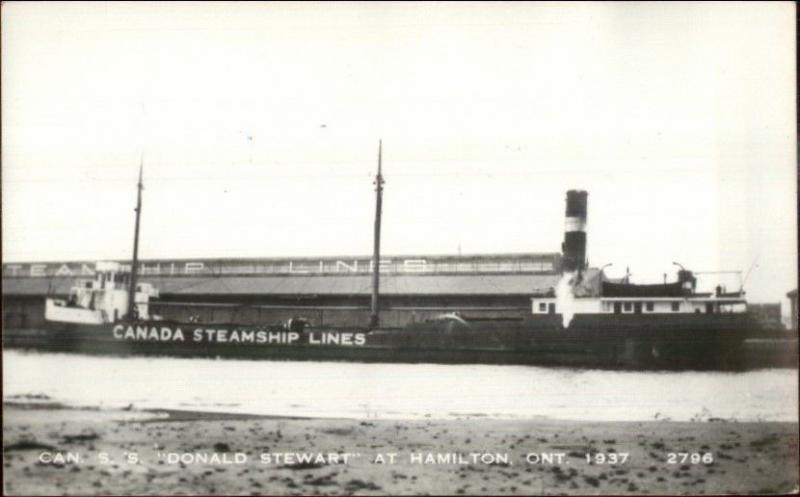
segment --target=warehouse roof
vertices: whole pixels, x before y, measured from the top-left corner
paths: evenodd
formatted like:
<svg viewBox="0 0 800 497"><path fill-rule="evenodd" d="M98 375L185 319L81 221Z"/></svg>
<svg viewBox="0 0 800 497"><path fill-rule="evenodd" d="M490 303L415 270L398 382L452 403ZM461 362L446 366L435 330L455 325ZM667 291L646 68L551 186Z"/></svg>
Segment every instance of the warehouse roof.
<svg viewBox="0 0 800 497"><path fill-rule="evenodd" d="M367 275L319 276L229 276L178 278L147 276L141 277L141 281L151 283L163 295L368 295L371 291L371 277ZM439 274L435 275L382 275L380 282L380 292L384 295L526 295L547 293L557 285L560 275L554 274ZM76 280L72 278L3 278L3 295L42 296L49 294L67 294Z"/></svg>

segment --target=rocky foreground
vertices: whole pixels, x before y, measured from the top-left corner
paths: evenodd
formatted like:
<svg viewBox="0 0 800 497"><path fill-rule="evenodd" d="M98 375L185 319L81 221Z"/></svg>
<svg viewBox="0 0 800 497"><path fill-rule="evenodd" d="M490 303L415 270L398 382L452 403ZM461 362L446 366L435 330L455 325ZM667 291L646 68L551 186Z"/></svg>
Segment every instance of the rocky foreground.
<svg viewBox="0 0 800 497"><path fill-rule="evenodd" d="M214 494L258 495L493 494L768 494L798 492L798 425L794 423L741 423L719 420L690 423L663 421L632 423L597 423L550 421L507 421L482 419L427 421L296 419L186 412L111 411L68 409L59 406L6 404L3 411L4 487L5 495Z"/></svg>

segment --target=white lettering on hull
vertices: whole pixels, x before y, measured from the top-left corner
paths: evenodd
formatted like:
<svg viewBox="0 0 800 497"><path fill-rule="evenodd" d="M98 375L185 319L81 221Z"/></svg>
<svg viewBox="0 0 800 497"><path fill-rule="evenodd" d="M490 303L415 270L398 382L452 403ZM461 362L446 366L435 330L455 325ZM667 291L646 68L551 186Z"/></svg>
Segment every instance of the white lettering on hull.
<svg viewBox="0 0 800 497"><path fill-rule="evenodd" d="M157 341L161 342L176 341L186 341L183 332L180 328L158 327L153 326L149 327L145 326L126 326L119 324L113 327L112 333L115 339L120 340L147 341Z"/></svg>
<svg viewBox="0 0 800 497"><path fill-rule="evenodd" d="M130 325L116 324L111 331L114 339L123 341L158 342L181 342L190 341L196 343L227 344L296 345L358 347L366 345L366 334L358 332L314 331L302 334L297 332L285 331L273 331L249 329L229 329L199 328L193 329L188 341L180 327L140 325Z"/></svg>

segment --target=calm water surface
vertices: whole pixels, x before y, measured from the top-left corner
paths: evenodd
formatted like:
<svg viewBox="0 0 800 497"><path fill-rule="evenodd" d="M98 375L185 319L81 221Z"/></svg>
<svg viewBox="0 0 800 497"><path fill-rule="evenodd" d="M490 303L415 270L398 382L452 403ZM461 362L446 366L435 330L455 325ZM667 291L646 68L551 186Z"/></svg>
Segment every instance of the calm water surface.
<svg viewBox="0 0 800 497"><path fill-rule="evenodd" d="M405 364L372 364L333 362L303 362L132 357L104 357L12 351L3 351L3 398L29 394L43 394L70 405L111 407L164 408L297 416L407 419L477 417L508 418L546 418L578 420L705 420L712 416L740 420L798 421L798 370L780 369L735 373L705 372L625 372L513 366Z"/></svg>

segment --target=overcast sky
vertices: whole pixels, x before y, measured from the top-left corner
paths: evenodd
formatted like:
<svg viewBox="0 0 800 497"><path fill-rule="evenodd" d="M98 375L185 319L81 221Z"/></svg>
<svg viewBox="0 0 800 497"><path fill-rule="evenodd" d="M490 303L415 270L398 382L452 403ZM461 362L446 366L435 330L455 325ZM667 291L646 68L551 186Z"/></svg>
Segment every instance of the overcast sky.
<svg viewBox="0 0 800 497"><path fill-rule="evenodd" d="M140 256L144 258L362 255L371 253L377 142L383 138L385 178L383 252L393 255L560 251L566 189L589 190L588 254L592 265L614 264L607 272L619 277L629 265L635 281L660 280L675 261L699 271L752 269L745 285L752 301L777 301L797 283L794 3L663 4L451 4L268 4L10 3L2 4L2 153L3 261L125 259L131 254L137 169L144 154L145 184Z"/></svg>

